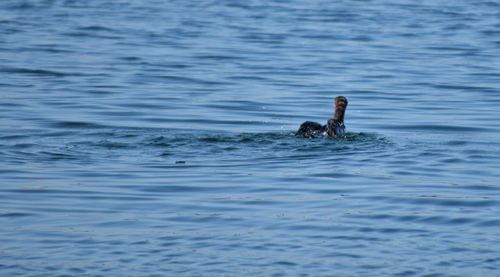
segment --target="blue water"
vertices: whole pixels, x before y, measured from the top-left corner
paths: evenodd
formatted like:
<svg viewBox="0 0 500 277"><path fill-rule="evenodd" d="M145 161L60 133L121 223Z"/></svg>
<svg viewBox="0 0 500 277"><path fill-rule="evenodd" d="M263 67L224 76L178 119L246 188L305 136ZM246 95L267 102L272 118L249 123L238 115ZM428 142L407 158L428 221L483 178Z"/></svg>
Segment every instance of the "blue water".
<svg viewBox="0 0 500 277"><path fill-rule="evenodd" d="M0 8L0 276L500 276L500 3L496 1L375 1L195 0L190 1L64 0L2 0ZM325 123L332 113L332 100L339 94L350 99L346 117L347 135L339 138L301 138L293 135L302 121L311 120Z"/></svg>

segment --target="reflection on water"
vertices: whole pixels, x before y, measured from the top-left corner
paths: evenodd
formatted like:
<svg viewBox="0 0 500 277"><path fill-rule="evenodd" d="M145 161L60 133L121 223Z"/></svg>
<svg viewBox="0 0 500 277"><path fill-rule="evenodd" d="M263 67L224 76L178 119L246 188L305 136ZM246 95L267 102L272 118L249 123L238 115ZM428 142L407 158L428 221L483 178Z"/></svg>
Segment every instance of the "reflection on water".
<svg viewBox="0 0 500 277"><path fill-rule="evenodd" d="M499 54L499 5L491 1L462 2L426 1L416 3L405 1L311 1L302 3L285 1L124 1L8 0L0 2L0 192L0 275L13 276L377 276L496 276L500 269L499 244L500 171ZM339 94L350 99L346 117L347 135L339 137L302 138L294 134L301 122L308 120L325 123L332 113L332 100Z"/></svg>

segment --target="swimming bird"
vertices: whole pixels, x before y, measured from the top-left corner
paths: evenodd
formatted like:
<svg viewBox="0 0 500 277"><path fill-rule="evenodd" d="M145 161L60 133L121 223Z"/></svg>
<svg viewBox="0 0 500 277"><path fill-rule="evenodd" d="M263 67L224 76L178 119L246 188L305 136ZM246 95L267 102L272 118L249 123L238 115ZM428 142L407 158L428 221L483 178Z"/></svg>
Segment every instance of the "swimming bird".
<svg viewBox="0 0 500 277"><path fill-rule="evenodd" d="M308 137L312 137L320 135L334 136L341 135L345 133L344 117L345 113L348 103L347 98L343 96L337 96L334 100L333 106L334 110L333 116L328 120L326 125L321 125L320 123L309 121L302 123L297 132L297 135Z"/></svg>

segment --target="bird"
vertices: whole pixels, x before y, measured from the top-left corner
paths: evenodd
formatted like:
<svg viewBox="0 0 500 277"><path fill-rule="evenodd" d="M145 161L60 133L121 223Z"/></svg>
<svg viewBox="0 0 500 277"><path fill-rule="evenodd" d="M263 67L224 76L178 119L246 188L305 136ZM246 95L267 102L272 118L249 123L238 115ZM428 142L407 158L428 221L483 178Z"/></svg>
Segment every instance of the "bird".
<svg viewBox="0 0 500 277"><path fill-rule="evenodd" d="M344 118L345 112L347 108L348 102L347 98L343 96L336 96L333 103L334 112L332 117L328 120L326 125L321 125L320 123L309 121L307 121L301 124L297 132L297 135L305 137L313 137L317 136L322 135L333 137L345 134L345 129Z"/></svg>

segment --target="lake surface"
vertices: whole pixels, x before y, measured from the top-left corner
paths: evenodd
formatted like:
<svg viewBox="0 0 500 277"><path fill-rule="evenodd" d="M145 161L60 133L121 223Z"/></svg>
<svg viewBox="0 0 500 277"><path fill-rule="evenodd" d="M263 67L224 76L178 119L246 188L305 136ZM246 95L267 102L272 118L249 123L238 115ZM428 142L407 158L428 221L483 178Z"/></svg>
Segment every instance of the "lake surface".
<svg viewBox="0 0 500 277"><path fill-rule="evenodd" d="M284 1L235 1L3 0L0 5L0 276L500 276L500 3L496 1ZM302 121L311 120L325 123L332 113L332 100L339 94L350 99L346 117L347 135L336 138L301 138L293 135Z"/></svg>

